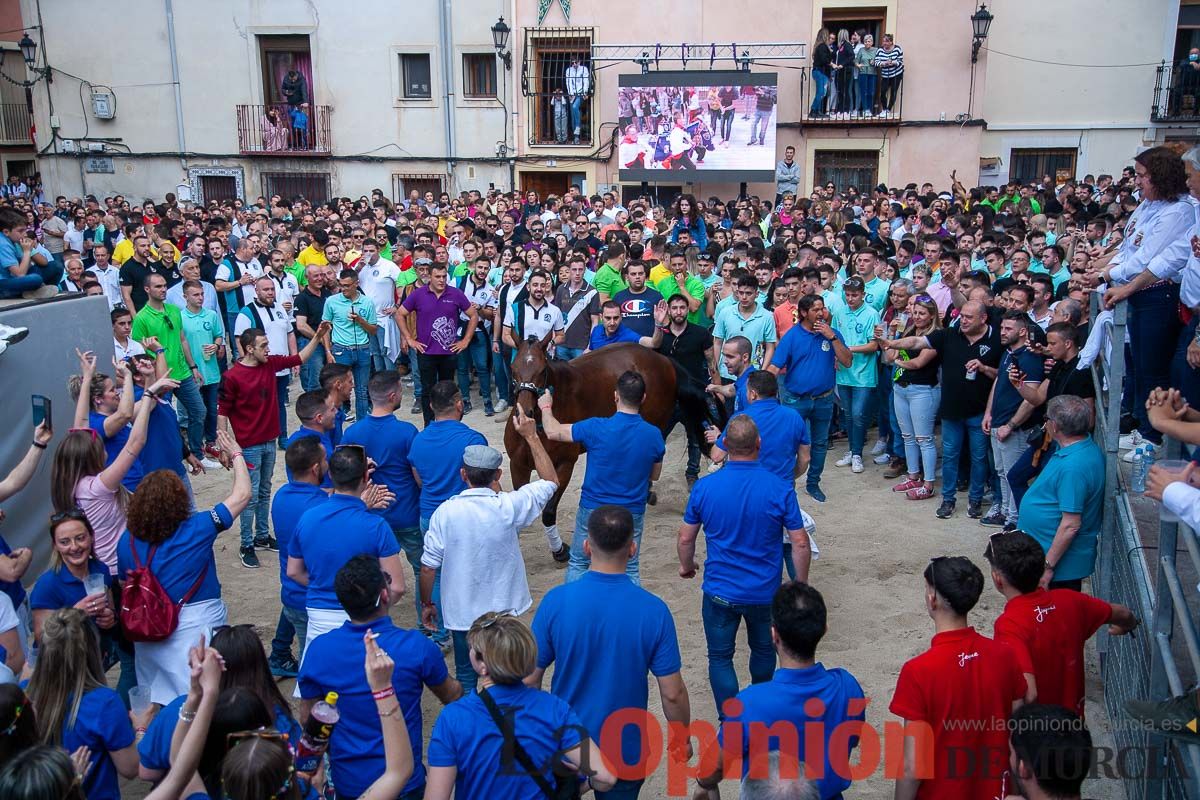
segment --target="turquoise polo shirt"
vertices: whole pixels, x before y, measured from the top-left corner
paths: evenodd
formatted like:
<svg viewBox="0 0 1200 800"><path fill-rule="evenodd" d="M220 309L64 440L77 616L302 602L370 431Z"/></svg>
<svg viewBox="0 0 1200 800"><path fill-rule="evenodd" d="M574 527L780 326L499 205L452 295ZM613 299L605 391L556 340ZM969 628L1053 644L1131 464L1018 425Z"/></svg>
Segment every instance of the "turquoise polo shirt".
<svg viewBox="0 0 1200 800"><path fill-rule="evenodd" d="M833 316L833 327L840 333L847 347L860 346L869 343L874 338L874 328L881 320L879 312L865 301L857 310L853 310L847 305L840 305ZM875 387L878 379L878 353L854 353L850 367L837 366L837 385L852 387Z"/></svg>
<svg viewBox="0 0 1200 800"><path fill-rule="evenodd" d="M865 304L872 307L881 314L887 305L890 288L890 282L881 278L877 277L864 284Z"/></svg>
<svg viewBox="0 0 1200 800"><path fill-rule="evenodd" d="M333 328L331 337L333 345L350 346L368 345L371 339L365 330L350 320L349 315L352 310L369 323L376 324L377 318L374 304L371 299L360 293L354 301L347 300L340 292L326 299L321 319L331 322Z"/></svg>
<svg viewBox="0 0 1200 800"><path fill-rule="evenodd" d="M1049 457L1045 467L1023 498L1019 511L1019 528L1034 537L1048 553L1063 513L1077 513L1082 515L1081 528L1057 564L1054 580L1074 580L1090 576L1094 569L1098 536L1101 525L1104 485L1104 455L1090 437L1057 450Z"/></svg>
<svg viewBox="0 0 1200 800"><path fill-rule="evenodd" d="M751 362L757 366L763 366L764 344L777 342L776 328L773 314L765 309L761 303L757 303L754 309L748 317L742 315L737 304L735 303L716 313L713 331L713 336L725 342L736 336L744 336L751 342L752 350ZM719 359L721 376L730 381L733 377L726 368L723 359Z"/></svg>

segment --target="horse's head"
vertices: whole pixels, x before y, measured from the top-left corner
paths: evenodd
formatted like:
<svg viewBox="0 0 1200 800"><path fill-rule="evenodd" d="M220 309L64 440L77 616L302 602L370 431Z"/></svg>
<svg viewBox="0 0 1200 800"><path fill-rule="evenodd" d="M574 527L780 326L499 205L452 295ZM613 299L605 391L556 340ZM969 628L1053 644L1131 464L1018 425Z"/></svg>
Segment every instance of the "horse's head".
<svg viewBox="0 0 1200 800"><path fill-rule="evenodd" d="M548 389L550 376L548 349L554 331L549 331L545 338L540 340L532 336L521 342L511 365L512 387L512 394L514 405L519 403L526 414L532 416L536 408L537 399Z"/></svg>

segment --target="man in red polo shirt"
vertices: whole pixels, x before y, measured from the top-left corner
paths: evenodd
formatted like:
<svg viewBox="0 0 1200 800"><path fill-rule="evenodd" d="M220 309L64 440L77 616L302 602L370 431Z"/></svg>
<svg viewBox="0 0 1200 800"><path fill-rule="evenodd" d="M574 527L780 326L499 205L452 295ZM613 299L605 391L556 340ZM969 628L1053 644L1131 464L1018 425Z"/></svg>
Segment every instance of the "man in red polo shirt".
<svg viewBox="0 0 1200 800"><path fill-rule="evenodd" d="M261 328L249 328L240 335L238 342L242 357L226 371L221 384L218 400L218 428L232 432L241 446L251 477L252 498L240 517L241 539L240 556L242 565L250 569L260 567L255 548L276 551L278 546L268 529L271 494L271 482L276 456L276 441L280 434L275 372L298 366L308 359L331 329L329 321L322 321L315 332L316 336L296 355L270 355L268 338Z"/></svg>
<svg viewBox="0 0 1200 800"><path fill-rule="evenodd" d="M1135 629L1139 621L1126 606L1111 603L1068 589L1043 590L1038 584L1045 568L1045 555L1040 543L1021 530L992 535L984 554L991 567L991 576L995 587L1007 600L1004 610L994 623L995 640L1011 647L1038 703L1061 706L1081 716L1084 712L1084 644L1103 624L1108 624L1110 635L1123 635Z"/></svg>
<svg viewBox="0 0 1200 800"><path fill-rule="evenodd" d="M1011 649L983 636L968 625L967 616L979 599L983 586L983 574L967 557L935 557L925 569L925 605L936 626L930 649L903 664L889 710L907 722L904 746L904 776L897 779L895 800L987 800L1004 796L1008 784L1008 721L1015 707L1022 702L1027 685ZM932 776L918 773L918 750L934 759Z"/></svg>

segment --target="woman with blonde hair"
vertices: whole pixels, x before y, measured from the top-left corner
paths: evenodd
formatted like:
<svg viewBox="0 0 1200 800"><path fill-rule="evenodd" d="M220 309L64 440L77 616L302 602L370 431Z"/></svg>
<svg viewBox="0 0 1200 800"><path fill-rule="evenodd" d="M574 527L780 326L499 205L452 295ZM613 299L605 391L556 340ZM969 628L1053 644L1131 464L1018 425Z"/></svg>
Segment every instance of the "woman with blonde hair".
<svg viewBox="0 0 1200 800"><path fill-rule="evenodd" d="M90 766L81 786L88 800L120 800L119 776L129 779L137 776L137 758L134 727L117 693L106 686L96 629L83 611L75 608L54 610L42 623L42 633L37 662L27 688L28 699L37 711L39 741L72 752L84 745L91 751ZM149 720L136 719L135 725L142 730Z"/></svg>
<svg viewBox="0 0 1200 800"><path fill-rule="evenodd" d="M892 398L903 442L908 473L904 481L892 487L893 492L903 492L910 501L934 498L933 488L938 452L934 440L934 426L940 402L940 388L938 384L940 357L935 349L926 347L912 357L905 351L884 350L883 359L895 366ZM941 328L940 315L936 302L927 294L917 294L910 302L907 326L897 332L899 337L924 336Z"/></svg>
<svg viewBox="0 0 1200 800"><path fill-rule="evenodd" d="M505 796L553 797L556 784L575 782L602 792L612 788L616 780L595 742L578 732L584 730L576 713L560 698L522 683L536 669L537 645L530 628L510 613L488 612L475 621L467 635L471 665L479 675L479 691L447 706L436 721L428 751L429 766L425 800ZM552 769L541 772L521 765L543 765L560 753L563 760ZM511 769L498 769L503 753L512 753L517 762ZM585 779L579 776L579 766L584 763L595 772Z"/></svg>

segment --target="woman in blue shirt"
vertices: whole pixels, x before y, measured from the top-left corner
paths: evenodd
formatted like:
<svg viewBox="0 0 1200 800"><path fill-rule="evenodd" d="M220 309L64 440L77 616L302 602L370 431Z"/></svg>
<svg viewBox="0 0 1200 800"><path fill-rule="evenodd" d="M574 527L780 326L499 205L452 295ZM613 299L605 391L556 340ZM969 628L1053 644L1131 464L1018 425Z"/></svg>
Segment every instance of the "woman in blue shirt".
<svg viewBox="0 0 1200 800"><path fill-rule="evenodd" d="M106 632L112 629L116 623L114 605L109 596L112 583L107 567L95 557L93 529L83 512L78 508L54 514L50 521L50 534L52 549L50 569L39 577L30 595L35 641L40 641L43 623L53 611L65 608L76 608L85 613L100 630ZM103 588L90 594L86 588L86 583L99 581ZM89 581L91 575L98 576Z"/></svg>
<svg viewBox="0 0 1200 800"><path fill-rule="evenodd" d="M188 690L187 653L205 629L225 626L227 618L212 548L218 534L231 526L250 499L250 478L241 449L230 434L219 430L217 437L219 449L230 458L235 479L229 496L211 510L191 513L187 488L176 472L160 469L145 476L130 501L127 516L128 527L117 545L118 574L123 581L138 565L149 568L167 595L181 604L178 626L168 639L158 642L135 642L135 660L138 685L150 688L152 703L164 706Z"/></svg>
<svg viewBox="0 0 1200 800"><path fill-rule="evenodd" d="M134 727L117 693L106 686L96 629L83 611L73 608L56 610L43 620L38 659L27 689L30 702L36 710L41 743L63 747L69 753L84 745L91 751L90 768L82 785L88 800L120 800L118 777L133 778L137 773L137 754L134 745ZM145 721L135 720L138 728L144 728Z"/></svg>
<svg viewBox="0 0 1200 800"><path fill-rule="evenodd" d="M435 724L427 755L430 762L424 800L447 800L451 797L515 800L542 796L538 784L519 764L501 765L504 737L495 717L509 714L513 721L516 743L535 765L543 765L557 753L563 753L567 770L577 770L587 748L586 762L595 773L589 779L591 787L601 792L612 788L616 780L595 742L579 733L583 726L570 706L552 694L525 685L522 681L536 669L537 646L529 626L510 614L490 612L477 619L467 634L471 663L479 677L480 691L446 707ZM546 785L553 787L557 778L549 768L541 775Z"/></svg>
<svg viewBox="0 0 1200 800"><path fill-rule="evenodd" d="M699 207L695 196L691 194L686 194L679 197L676 202L673 211L674 222L669 237L669 242L673 245L677 243L680 232L686 230L691 234L692 242L701 250L706 250L708 243L707 227L703 217L703 211Z"/></svg>

